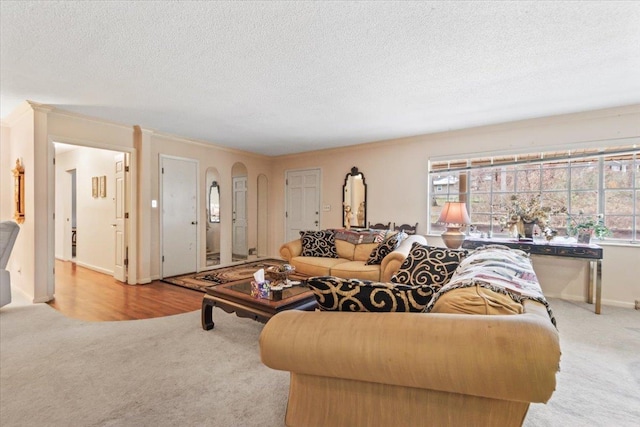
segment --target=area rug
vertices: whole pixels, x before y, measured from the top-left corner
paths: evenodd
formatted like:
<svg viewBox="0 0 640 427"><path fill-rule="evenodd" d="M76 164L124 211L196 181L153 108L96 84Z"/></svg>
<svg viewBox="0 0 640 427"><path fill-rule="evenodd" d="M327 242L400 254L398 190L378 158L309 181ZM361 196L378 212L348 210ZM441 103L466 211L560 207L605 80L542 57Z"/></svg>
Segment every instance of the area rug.
<svg viewBox="0 0 640 427"><path fill-rule="evenodd" d="M262 268L263 269L273 266L280 266L286 262L282 260L274 259L269 258L255 261L251 261L236 265L217 268L203 272L164 278L163 281L168 283L193 289L205 292L207 288L222 284L251 278L255 272ZM292 278L299 278L304 277L299 275L292 275Z"/></svg>

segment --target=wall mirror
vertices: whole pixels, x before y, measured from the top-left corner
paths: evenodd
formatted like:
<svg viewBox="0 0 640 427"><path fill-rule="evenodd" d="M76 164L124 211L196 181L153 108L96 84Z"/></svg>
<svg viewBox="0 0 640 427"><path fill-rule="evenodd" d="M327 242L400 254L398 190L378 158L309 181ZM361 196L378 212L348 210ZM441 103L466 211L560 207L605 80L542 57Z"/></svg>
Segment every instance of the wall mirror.
<svg viewBox="0 0 640 427"><path fill-rule="evenodd" d="M220 223L220 199L219 186L217 181L212 181L209 190L209 223Z"/></svg>
<svg viewBox="0 0 640 427"><path fill-rule="evenodd" d="M367 219L366 208L366 200L367 188L364 175L354 166L346 176L343 188L343 207L344 211L343 220L343 225L345 228L358 227L365 227Z"/></svg>
<svg viewBox="0 0 640 427"><path fill-rule="evenodd" d="M12 170L14 177L14 217L15 221L19 224L23 223L25 219L25 192L24 169L19 159L17 159L15 169Z"/></svg>
<svg viewBox="0 0 640 427"><path fill-rule="evenodd" d="M206 171L206 188L208 188L207 201L206 245L206 265L211 266L220 264L221 237L220 220L220 195L219 174L216 168L210 167Z"/></svg>
<svg viewBox="0 0 640 427"><path fill-rule="evenodd" d="M247 180L248 172L246 166L241 163L235 163L232 168L232 257L232 261L236 261L243 260L248 258L248 242L247 199Z"/></svg>

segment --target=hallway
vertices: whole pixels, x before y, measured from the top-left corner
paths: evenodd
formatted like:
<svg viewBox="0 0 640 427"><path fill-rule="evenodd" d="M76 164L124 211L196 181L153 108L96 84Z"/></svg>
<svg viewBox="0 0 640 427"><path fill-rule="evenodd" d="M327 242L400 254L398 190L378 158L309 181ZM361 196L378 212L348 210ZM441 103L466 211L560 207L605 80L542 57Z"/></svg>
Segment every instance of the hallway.
<svg viewBox="0 0 640 427"><path fill-rule="evenodd" d="M111 276L78 266L75 263L55 260L55 299L47 303L68 317L90 321L110 321L142 319L166 316L193 311L201 308L203 293L158 281L143 285L129 285L117 281Z"/></svg>

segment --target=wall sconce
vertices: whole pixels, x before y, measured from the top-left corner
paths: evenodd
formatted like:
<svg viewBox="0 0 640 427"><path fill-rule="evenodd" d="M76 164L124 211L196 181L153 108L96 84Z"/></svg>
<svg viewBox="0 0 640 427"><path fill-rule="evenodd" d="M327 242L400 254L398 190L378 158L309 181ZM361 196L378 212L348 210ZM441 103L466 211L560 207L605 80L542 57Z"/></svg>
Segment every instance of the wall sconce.
<svg viewBox="0 0 640 427"><path fill-rule="evenodd" d="M437 222L446 224L447 229L441 236L446 246L452 249L458 249L462 244L466 236L459 229L465 225L471 224L470 218L467 211L466 206L464 202L446 202Z"/></svg>

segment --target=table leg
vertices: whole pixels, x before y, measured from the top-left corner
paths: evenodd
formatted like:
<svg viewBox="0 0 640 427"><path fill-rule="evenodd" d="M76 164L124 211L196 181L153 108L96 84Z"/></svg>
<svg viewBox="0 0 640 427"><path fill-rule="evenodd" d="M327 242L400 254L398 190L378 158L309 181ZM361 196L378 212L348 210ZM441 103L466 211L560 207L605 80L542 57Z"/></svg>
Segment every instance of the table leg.
<svg viewBox="0 0 640 427"><path fill-rule="evenodd" d="M588 292L587 293L587 301L590 305L594 303L594 290L596 283L596 273L595 271L597 267L597 261L590 261L589 264L590 269L589 270Z"/></svg>
<svg viewBox="0 0 640 427"><path fill-rule="evenodd" d="M595 281L596 279L595 302L595 313L600 315L601 311L601 296L602 274L602 260L596 260L596 274Z"/></svg>
<svg viewBox="0 0 640 427"><path fill-rule="evenodd" d="M201 318L202 328L205 330L210 330L214 328L214 324L212 316L213 309L215 305L215 301L211 299L205 297L203 298L202 307Z"/></svg>

